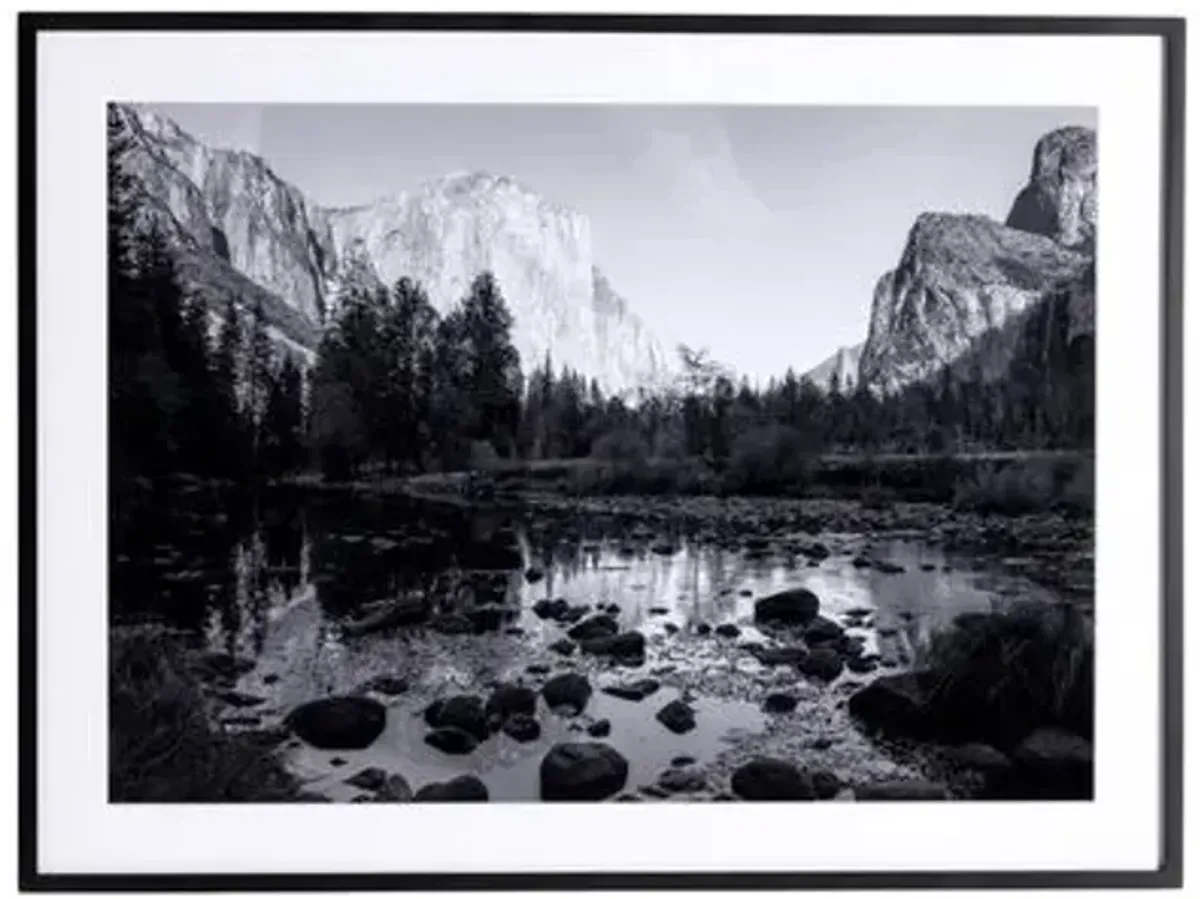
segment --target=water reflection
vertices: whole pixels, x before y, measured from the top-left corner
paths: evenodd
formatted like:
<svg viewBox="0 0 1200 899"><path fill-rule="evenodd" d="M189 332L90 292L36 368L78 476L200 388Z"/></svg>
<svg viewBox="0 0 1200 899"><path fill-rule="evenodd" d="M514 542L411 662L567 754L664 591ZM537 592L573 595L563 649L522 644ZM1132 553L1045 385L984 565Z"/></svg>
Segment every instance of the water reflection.
<svg viewBox="0 0 1200 899"><path fill-rule="evenodd" d="M114 547L112 617L117 621L153 617L194 633L208 650L255 660L255 667L238 682L238 691L262 702L223 718L250 726L269 724L303 701L356 690L378 675L402 676L412 688L392 702L385 736L353 763L402 771L414 785L467 772L482 774L497 798L535 797L537 762L554 739L580 739L581 722L558 719L543 709L541 740L521 745L500 734L466 757L448 757L426 745L419 712L431 699L455 692L485 693L497 681L530 680L529 666L561 668L584 664L576 657L564 660L546 648L563 637L563 626L533 613L537 601L565 599L569 604L615 609L622 630L639 629L649 642L645 671L691 664L713 672L758 664L701 633L724 623L737 626L741 640L765 640L752 623L755 599L786 588L806 586L820 596L824 616L844 621L887 666L901 666L919 658L932 633L963 612L986 611L1017 598L1052 597L1016 573L973 571L970 559L952 557L915 539L872 540L857 534L806 535L749 550L735 542L606 520L564 523L495 515L473 516L393 501L304 498L286 494L243 513L177 510ZM715 757L730 734L753 732L764 724L755 704L700 695L697 731L675 738L652 717L671 694L666 686L652 702L630 703L595 692L587 720L609 717L614 724L610 741L630 759L634 778L648 778L680 752L702 759ZM468 595L473 603L512 610L483 633L457 634L419 626L351 637L344 625L374 603L402 595L429 596L444 613ZM288 757L296 772L335 799L353 794L324 753L293 746ZM828 555L819 561L803 550L818 536ZM600 669L602 679L625 676Z"/></svg>

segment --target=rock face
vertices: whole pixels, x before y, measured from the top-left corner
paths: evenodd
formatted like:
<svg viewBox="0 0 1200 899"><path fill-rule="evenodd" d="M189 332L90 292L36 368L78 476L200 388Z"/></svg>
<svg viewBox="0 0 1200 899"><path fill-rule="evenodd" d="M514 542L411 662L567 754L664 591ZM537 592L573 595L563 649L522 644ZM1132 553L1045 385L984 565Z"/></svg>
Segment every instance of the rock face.
<svg viewBox="0 0 1200 899"><path fill-rule="evenodd" d="M1068 127L1051 132L1039 140L1035 147L1029 183L1016 198L1005 224L1012 228L1046 235L1065 245L1095 244L1097 209L1096 183L1097 163L1096 134L1088 128Z"/></svg>
<svg viewBox="0 0 1200 899"><path fill-rule="evenodd" d="M1097 210L1095 132L1073 126L1049 133L1037 142L1030 182L1017 197L1005 225L981 215L923 213L913 225L897 268L882 275L875 289L869 331L859 365L859 380L874 388L890 391L940 376L948 366L956 376L990 380L1006 376L1016 356L1023 354L1031 318L1052 315L1043 308L1052 302L1062 305L1062 342L1067 345L1094 331L1094 242Z"/></svg>
<svg viewBox="0 0 1200 899"><path fill-rule="evenodd" d="M834 354L807 372L803 377L809 380L822 391L828 391L832 385L832 378L836 373L839 393L846 394L853 392L858 383L861 356L864 344L859 343L849 347L839 348Z"/></svg>
<svg viewBox="0 0 1200 899"><path fill-rule="evenodd" d="M589 219L583 215L550 202L508 178L479 173L456 174L365 206L326 209L307 198L301 189L279 178L264 159L246 152L209 148L164 116L144 107L118 106L125 136L120 148L122 166L138 178L142 211L165 227L195 269L193 280L224 297L252 285L274 299L264 304L269 320L290 340L312 348L343 284L357 282L390 284L405 275L423 284L436 308L443 313L464 296L473 278L485 269L493 272L515 318L514 341L527 371L550 355L556 368L566 364L613 392L656 383L667 376L671 358L600 272L594 257Z"/></svg>

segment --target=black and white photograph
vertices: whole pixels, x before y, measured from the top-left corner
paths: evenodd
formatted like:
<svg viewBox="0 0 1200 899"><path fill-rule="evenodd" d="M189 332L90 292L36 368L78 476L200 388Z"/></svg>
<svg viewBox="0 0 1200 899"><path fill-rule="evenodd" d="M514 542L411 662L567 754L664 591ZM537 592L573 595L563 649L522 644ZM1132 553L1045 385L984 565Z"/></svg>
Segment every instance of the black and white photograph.
<svg viewBox="0 0 1200 899"><path fill-rule="evenodd" d="M1093 788L1093 595L1094 250L1100 213L1095 110L1084 108L111 104L108 108L111 802L1090 800Z"/></svg>
<svg viewBox="0 0 1200 899"><path fill-rule="evenodd" d="M1182 228L1184 23L1174 18L1033 17L514 14L28 14L19 19L20 885L34 890L969 889L1179 885L1182 877Z"/></svg>

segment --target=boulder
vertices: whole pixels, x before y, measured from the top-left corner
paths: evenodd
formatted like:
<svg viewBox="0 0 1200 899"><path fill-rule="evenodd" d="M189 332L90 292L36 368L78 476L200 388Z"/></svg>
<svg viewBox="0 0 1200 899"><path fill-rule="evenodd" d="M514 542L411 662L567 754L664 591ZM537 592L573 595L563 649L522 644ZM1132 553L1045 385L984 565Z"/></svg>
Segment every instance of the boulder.
<svg viewBox="0 0 1200 899"><path fill-rule="evenodd" d="M489 723L497 727L510 717L519 714L530 716L536 713L537 694L528 687L512 684L502 684L496 687L488 699L485 708L485 715Z"/></svg>
<svg viewBox="0 0 1200 899"><path fill-rule="evenodd" d="M819 609L819 599L813 592L805 588L796 588L762 598L755 602L754 621L761 624L806 625L816 617Z"/></svg>
<svg viewBox="0 0 1200 899"><path fill-rule="evenodd" d="M708 785L705 776L698 770L679 767L673 767L662 772L657 781L658 786L669 793L691 793L705 790Z"/></svg>
<svg viewBox="0 0 1200 899"><path fill-rule="evenodd" d="M541 581L545 576L545 571L541 568L537 566L530 566L525 573L525 578L527 582L532 584Z"/></svg>
<svg viewBox="0 0 1200 899"><path fill-rule="evenodd" d="M596 742L556 744L547 754L540 765L540 791L542 799L548 801L601 800L618 793L624 788L628 774L628 761L609 744Z"/></svg>
<svg viewBox="0 0 1200 899"><path fill-rule="evenodd" d="M855 799L861 801L922 801L945 800L951 797L944 786L926 780L912 779L886 781L859 786L854 789Z"/></svg>
<svg viewBox="0 0 1200 899"><path fill-rule="evenodd" d="M817 799L826 800L834 798L841 791L841 782L839 777L831 771L819 770L810 774L813 789Z"/></svg>
<svg viewBox="0 0 1200 899"><path fill-rule="evenodd" d="M809 651L805 646L799 645L768 647L760 647L751 651L762 664L770 666L781 665L797 665L808 657Z"/></svg>
<svg viewBox="0 0 1200 899"><path fill-rule="evenodd" d="M715 627L715 633L719 636L729 638L735 638L741 635L741 630L737 625L730 623L725 623Z"/></svg>
<svg viewBox="0 0 1200 899"><path fill-rule="evenodd" d="M635 666L643 664L645 660L645 638L640 632L631 631L613 636L583 641L579 646L584 653L611 657L621 663Z"/></svg>
<svg viewBox="0 0 1200 899"><path fill-rule="evenodd" d="M612 726L609 719L601 719L588 726L587 732L590 736L599 738L608 736L611 732Z"/></svg>
<svg viewBox="0 0 1200 899"><path fill-rule="evenodd" d="M408 689L408 682L403 678L396 676L383 674L376 677L366 682L359 688L359 692L375 692L387 696L393 696L405 693Z"/></svg>
<svg viewBox="0 0 1200 899"><path fill-rule="evenodd" d="M435 730L426 735L425 743L447 754L454 755L465 755L471 753L477 748L479 741L469 733L454 727L443 727Z"/></svg>
<svg viewBox="0 0 1200 899"><path fill-rule="evenodd" d="M979 743L969 743L949 748L947 752L948 759L955 764L962 767L990 774L1005 771L1011 768L1012 762L1004 753L989 744Z"/></svg>
<svg viewBox="0 0 1200 899"><path fill-rule="evenodd" d="M765 712L773 714L782 714L791 712L796 708L798 701L795 695L787 693L772 693L767 696L762 703L762 707Z"/></svg>
<svg viewBox="0 0 1200 899"><path fill-rule="evenodd" d="M928 701L928 689L932 676L922 672L909 672L902 674L882 676L853 694L848 701L849 712L870 729L888 736L920 739L929 738L932 730L932 718Z"/></svg>
<svg viewBox="0 0 1200 899"><path fill-rule="evenodd" d="M560 655L569 656L573 654L577 648L577 644L569 638L563 638L548 645L547 649Z"/></svg>
<svg viewBox="0 0 1200 899"><path fill-rule="evenodd" d="M355 750L364 749L371 745L383 731L386 719L386 709L382 704L370 698L358 696L341 696L317 700L298 707L289 714L285 721L286 726L306 743L321 749Z"/></svg>
<svg viewBox="0 0 1200 899"><path fill-rule="evenodd" d="M567 673L551 679L542 687L542 694L548 706L555 708L567 707L577 714L585 708L593 690L586 676L575 673Z"/></svg>
<svg viewBox="0 0 1200 899"><path fill-rule="evenodd" d="M822 616L817 616L804 630L804 640L811 646L816 644L837 641L841 640L844 634L844 629L837 622Z"/></svg>
<svg viewBox="0 0 1200 899"><path fill-rule="evenodd" d="M798 664L799 670L807 676L826 682L830 682L836 679L841 673L843 669L843 661L836 651L823 646L819 646L814 649L802 660Z"/></svg>
<svg viewBox="0 0 1200 899"><path fill-rule="evenodd" d="M1092 743L1073 733L1057 728L1041 728L1032 733L1019 743L1013 753L1014 767L1000 786L1013 798L1048 799L1091 799L1094 791L1093 756Z"/></svg>
<svg viewBox="0 0 1200 899"><path fill-rule="evenodd" d="M645 678L630 683L610 685L602 688L602 692L623 699L633 701L641 701L656 692L659 688L659 681L649 678Z"/></svg>
<svg viewBox="0 0 1200 899"><path fill-rule="evenodd" d="M592 640L611 636L616 634L619 629L617 621L612 617L606 614L597 614L588 617L571 627L566 634L574 640Z"/></svg>
<svg viewBox="0 0 1200 899"><path fill-rule="evenodd" d="M439 728L455 728L472 736L478 741L486 740L490 733L485 707L481 698L473 695L458 695L445 699L435 719L435 726Z"/></svg>
<svg viewBox="0 0 1200 899"><path fill-rule="evenodd" d="M502 731L517 742L531 742L537 740L541 734L541 727L537 720L531 716L522 714L517 714L505 719L502 725Z"/></svg>
<svg viewBox="0 0 1200 899"><path fill-rule="evenodd" d="M686 733L696 727L695 713L687 704L680 700L673 700L661 708L655 718L668 729L677 734Z"/></svg>
<svg viewBox="0 0 1200 899"><path fill-rule="evenodd" d="M811 778L793 765L780 759L758 758L745 763L734 772L731 781L732 792L742 800L761 801L813 800L816 796Z"/></svg>
<svg viewBox="0 0 1200 899"><path fill-rule="evenodd" d="M448 781L429 784L418 790L414 797L415 801L422 802L471 801L478 802L486 802L490 798L486 785L476 777L469 775L464 775Z"/></svg>

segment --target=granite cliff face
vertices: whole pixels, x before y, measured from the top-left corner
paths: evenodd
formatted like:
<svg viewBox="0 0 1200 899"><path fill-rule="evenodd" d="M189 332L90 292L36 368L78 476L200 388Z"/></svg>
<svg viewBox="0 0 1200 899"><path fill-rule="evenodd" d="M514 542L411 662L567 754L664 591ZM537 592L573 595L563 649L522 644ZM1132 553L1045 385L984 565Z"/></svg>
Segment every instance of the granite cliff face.
<svg viewBox="0 0 1200 899"><path fill-rule="evenodd" d="M1054 321L1064 323L1067 343L1094 330L1094 246L1096 215L1094 131L1067 127L1044 136L1037 144L1030 182L1018 195L1005 225L983 216L923 213L913 225L897 268L884 274L876 285L868 334L860 364L860 379L876 389L893 390L937 376L944 368L989 379L1003 377L1018 352L1026 320L1044 314L1040 308L1051 299L1066 311Z"/></svg>
<svg viewBox="0 0 1200 899"><path fill-rule="evenodd" d="M839 348L834 354L807 372L803 375L819 388L824 391L828 390L831 384L833 375L837 374L840 394L851 393L857 386L859 377L860 359L864 344L860 343L852 346Z"/></svg>
<svg viewBox="0 0 1200 899"><path fill-rule="evenodd" d="M593 255L588 218L549 202L507 178L476 173L451 176L363 207L325 208L309 200L301 190L276 176L264 160L250 153L209 148L159 113L123 105L120 110L128 140L121 163L140 180L144 210L174 235L193 282L223 296L247 287L257 296L269 295L268 318L295 343L313 345L345 282L366 277L390 284L404 274L423 283L437 309L444 312L465 295L471 280L484 269L493 271L515 318L514 340L527 371L550 354L556 366L568 365L614 392L656 383L667 376L670 361L660 344L601 275Z"/></svg>

